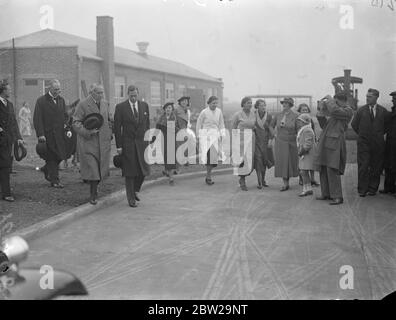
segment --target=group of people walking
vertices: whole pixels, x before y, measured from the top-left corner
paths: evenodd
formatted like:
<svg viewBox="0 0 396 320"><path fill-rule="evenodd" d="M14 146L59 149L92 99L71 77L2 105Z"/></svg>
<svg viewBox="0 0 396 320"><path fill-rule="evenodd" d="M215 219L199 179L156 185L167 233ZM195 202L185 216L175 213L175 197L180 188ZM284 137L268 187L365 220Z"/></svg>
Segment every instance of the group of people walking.
<svg viewBox="0 0 396 320"><path fill-rule="evenodd" d="M257 189L268 187L266 180L266 170L274 166L275 177L282 178L283 184L280 191L290 190L289 179L299 176L302 187L300 197L313 195L313 186L319 186L314 177L314 171L319 171L321 192L317 200L330 200L332 205L343 204L341 180L346 164L346 150L345 133L352 118L352 127L358 135L358 191L360 196L375 195L379 187L381 171L385 168L385 184L382 193L395 193L396 161L396 92L391 93L393 105L392 110L388 111L376 103L380 92L370 88L367 94L367 104L354 113L344 93L338 93L333 97L327 96L318 103L317 119L322 131L318 139L309 106L301 103L294 112L294 99L286 98L281 101L283 111L272 116L266 109L266 102L262 99L255 100L254 111L252 99L247 96L241 100L241 110L235 113L231 119L232 141L238 141L237 152L232 147L231 161L238 176L240 189L247 192L246 178L255 170L257 175ZM149 105L139 99L139 89L131 84L127 89L128 99L116 105L113 122L110 116L109 104L103 99L104 91L100 84L91 85L88 97L69 109L61 95L60 81L53 79L48 92L37 100L33 117L33 122L38 140L36 151L46 161L42 170L51 187L64 188L59 178L59 163L71 156L67 149L67 140L77 134L77 152L79 157L81 178L90 184L90 204L97 204L98 184L109 175L111 142L114 133L117 154L113 159L114 164L121 169L124 178L128 204L135 208L140 200L138 194L146 176L150 174L150 166L145 157L145 151L155 140L148 141L146 134L150 127ZM227 133L223 114L218 104L219 100L214 95L208 98L206 107L200 112L194 134L190 119L190 97L182 96L175 107L173 101L163 105L163 114L155 125L156 129L163 134L162 145L164 164L163 174L169 178L169 184L174 185L173 175L178 173L180 165L179 149L180 145L187 145L188 149L180 151L188 158L190 150L188 142L194 140L193 148L206 168L205 183L210 186L214 184L212 171L224 157L222 143ZM10 192L9 177L12 145L24 145L16 120L12 104L9 99L11 87L3 82L0 86L0 178L4 201L15 201ZM176 134L184 129L185 141L168 137L170 128ZM65 134L68 122L71 126ZM199 148L195 149L197 141Z"/></svg>

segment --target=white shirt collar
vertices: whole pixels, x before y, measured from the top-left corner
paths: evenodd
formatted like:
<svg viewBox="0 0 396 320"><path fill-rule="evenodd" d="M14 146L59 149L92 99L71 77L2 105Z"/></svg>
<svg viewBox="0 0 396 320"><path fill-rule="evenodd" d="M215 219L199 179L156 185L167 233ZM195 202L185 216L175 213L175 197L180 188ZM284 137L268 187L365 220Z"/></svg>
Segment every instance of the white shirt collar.
<svg viewBox="0 0 396 320"><path fill-rule="evenodd" d="M0 99L2 103L6 106L7 104L7 100L4 98L0 96Z"/></svg>
<svg viewBox="0 0 396 320"><path fill-rule="evenodd" d="M48 93L52 99L56 99L55 98L51 93L49 90Z"/></svg>

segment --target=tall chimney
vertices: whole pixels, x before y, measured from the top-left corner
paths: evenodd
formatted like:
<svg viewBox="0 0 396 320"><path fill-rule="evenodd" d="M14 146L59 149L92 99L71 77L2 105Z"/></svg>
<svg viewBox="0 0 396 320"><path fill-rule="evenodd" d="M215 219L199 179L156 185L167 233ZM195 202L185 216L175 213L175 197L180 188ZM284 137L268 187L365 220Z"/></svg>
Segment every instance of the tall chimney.
<svg viewBox="0 0 396 320"><path fill-rule="evenodd" d="M138 47L139 51L138 53L143 56L147 56L147 48L149 44L149 42L137 42L136 44Z"/></svg>
<svg viewBox="0 0 396 320"><path fill-rule="evenodd" d="M97 43L97 55L103 59L102 66L103 83L106 99L110 104L110 109L113 114L114 105L115 85L114 80L115 76L114 59L114 39L113 22L113 18L109 16L97 16L97 24L96 31Z"/></svg>

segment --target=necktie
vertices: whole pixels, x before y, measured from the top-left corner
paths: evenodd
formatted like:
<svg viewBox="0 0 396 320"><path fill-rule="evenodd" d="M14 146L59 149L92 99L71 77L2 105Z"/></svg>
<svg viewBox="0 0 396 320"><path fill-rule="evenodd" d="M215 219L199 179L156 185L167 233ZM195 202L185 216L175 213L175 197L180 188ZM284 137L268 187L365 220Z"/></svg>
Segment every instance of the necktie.
<svg viewBox="0 0 396 320"><path fill-rule="evenodd" d="M137 120L138 117L138 112L136 106L136 105L137 104L133 103L133 109L134 115Z"/></svg>
<svg viewBox="0 0 396 320"><path fill-rule="evenodd" d="M374 115L373 108L375 107L371 106L370 107L370 116L372 121L374 119Z"/></svg>

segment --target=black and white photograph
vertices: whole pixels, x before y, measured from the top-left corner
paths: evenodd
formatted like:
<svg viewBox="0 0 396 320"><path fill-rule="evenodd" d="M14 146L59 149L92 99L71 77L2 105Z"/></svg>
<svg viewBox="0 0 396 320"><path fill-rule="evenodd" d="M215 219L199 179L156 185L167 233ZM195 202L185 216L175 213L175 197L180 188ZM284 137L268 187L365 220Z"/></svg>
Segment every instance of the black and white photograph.
<svg viewBox="0 0 396 320"><path fill-rule="evenodd" d="M395 300L396 290L396 0L28 0L0 0L0 300L125 300L146 302L138 318L172 318L220 315L250 318L249 303L261 300Z"/></svg>

